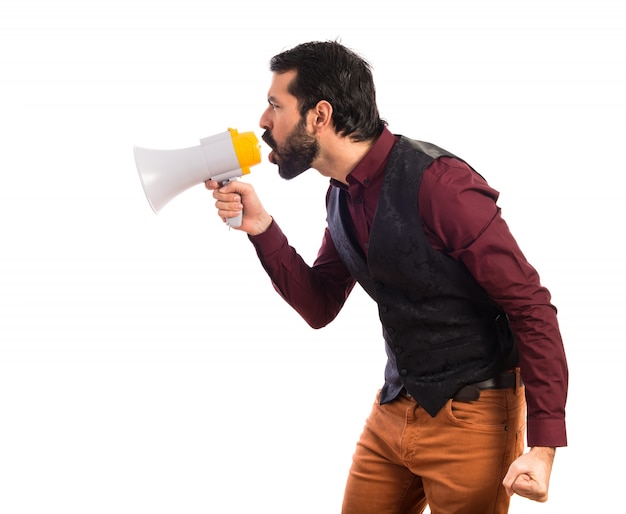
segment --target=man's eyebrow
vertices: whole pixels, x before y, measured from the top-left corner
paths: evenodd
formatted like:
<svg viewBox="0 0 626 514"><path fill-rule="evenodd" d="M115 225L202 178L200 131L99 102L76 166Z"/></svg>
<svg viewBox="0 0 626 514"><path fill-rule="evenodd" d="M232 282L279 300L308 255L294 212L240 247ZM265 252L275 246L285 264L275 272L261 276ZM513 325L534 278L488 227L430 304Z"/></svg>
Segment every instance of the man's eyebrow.
<svg viewBox="0 0 626 514"><path fill-rule="evenodd" d="M276 102L276 98L272 95L270 95L267 99L268 103L270 103L271 104Z"/></svg>

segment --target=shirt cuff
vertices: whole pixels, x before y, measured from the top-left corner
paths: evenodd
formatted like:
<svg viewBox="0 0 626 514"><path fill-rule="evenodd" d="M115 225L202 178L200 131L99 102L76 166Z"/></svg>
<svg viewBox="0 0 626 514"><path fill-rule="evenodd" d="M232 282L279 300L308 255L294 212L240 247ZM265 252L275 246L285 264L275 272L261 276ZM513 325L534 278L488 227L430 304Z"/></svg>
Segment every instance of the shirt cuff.
<svg viewBox="0 0 626 514"><path fill-rule="evenodd" d="M286 239L282 231L276 222L273 219L272 222L266 231L260 234L254 236L250 235L248 237L258 252L262 255L269 255L279 250L285 243Z"/></svg>
<svg viewBox="0 0 626 514"><path fill-rule="evenodd" d="M564 419L527 419L527 439L528 447L540 446L541 447L560 447L567 446L566 424Z"/></svg>

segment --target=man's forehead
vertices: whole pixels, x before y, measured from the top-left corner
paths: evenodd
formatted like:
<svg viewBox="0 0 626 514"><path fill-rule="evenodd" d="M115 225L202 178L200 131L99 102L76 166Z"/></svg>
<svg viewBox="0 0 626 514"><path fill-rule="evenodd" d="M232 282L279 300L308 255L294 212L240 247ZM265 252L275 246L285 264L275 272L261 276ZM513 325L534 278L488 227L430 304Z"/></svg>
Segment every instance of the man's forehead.
<svg viewBox="0 0 626 514"><path fill-rule="evenodd" d="M274 72L272 76L272 80L268 94L268 98L271 97L275 98L279 96L290 95L288 89L289 85L295 77L297 72L295 70L291 70L283 73Z"/></svg>

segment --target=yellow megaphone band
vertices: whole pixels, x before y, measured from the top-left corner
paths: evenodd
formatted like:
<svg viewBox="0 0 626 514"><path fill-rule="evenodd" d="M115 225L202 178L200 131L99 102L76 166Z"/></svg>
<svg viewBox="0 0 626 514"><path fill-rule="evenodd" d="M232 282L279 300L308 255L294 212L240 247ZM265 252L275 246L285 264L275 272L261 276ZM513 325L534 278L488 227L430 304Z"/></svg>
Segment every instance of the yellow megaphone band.
<svg viewBox="0 0 626 514"><path fill-rule="evenodd" d="M229 128L235 152L242 171L244 175L250 173L250 167L261 162L261 156L260 145L256 135L252 132L246 132L239 134L237 129Z"/></svg>

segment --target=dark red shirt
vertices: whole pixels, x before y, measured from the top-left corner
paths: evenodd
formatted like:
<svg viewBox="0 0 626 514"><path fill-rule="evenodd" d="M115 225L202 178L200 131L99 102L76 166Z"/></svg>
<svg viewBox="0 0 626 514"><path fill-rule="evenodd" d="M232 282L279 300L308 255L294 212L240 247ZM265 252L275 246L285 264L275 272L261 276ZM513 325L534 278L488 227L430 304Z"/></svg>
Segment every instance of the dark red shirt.
<svg viewBox="0 0 626 514"><path fill-rule="evenodd" d="M508 315L519 349L521 374L526 387L528 409L527 438L529 446L566 446L565 406L568 384L568 369L555 309L549 291L541 285L537 272L527 261L501 216L500 209L496 204L499 194L465 163L456 159L445 157L436 160L424 172L418 196L419 210L425 232L434 248L463 263L478 282ZM325 326L337 316L355 283L338 254L327 228L314 265L308 266L290 245L275 221L265 233L250 238L276 289L295 310L314 328ZM332 180L330 187L342 187L348 191L347 200L354 236L366 256L369 235L389 154L397 138L386 129L366 155L348 176L348 186Z"/></svg>

